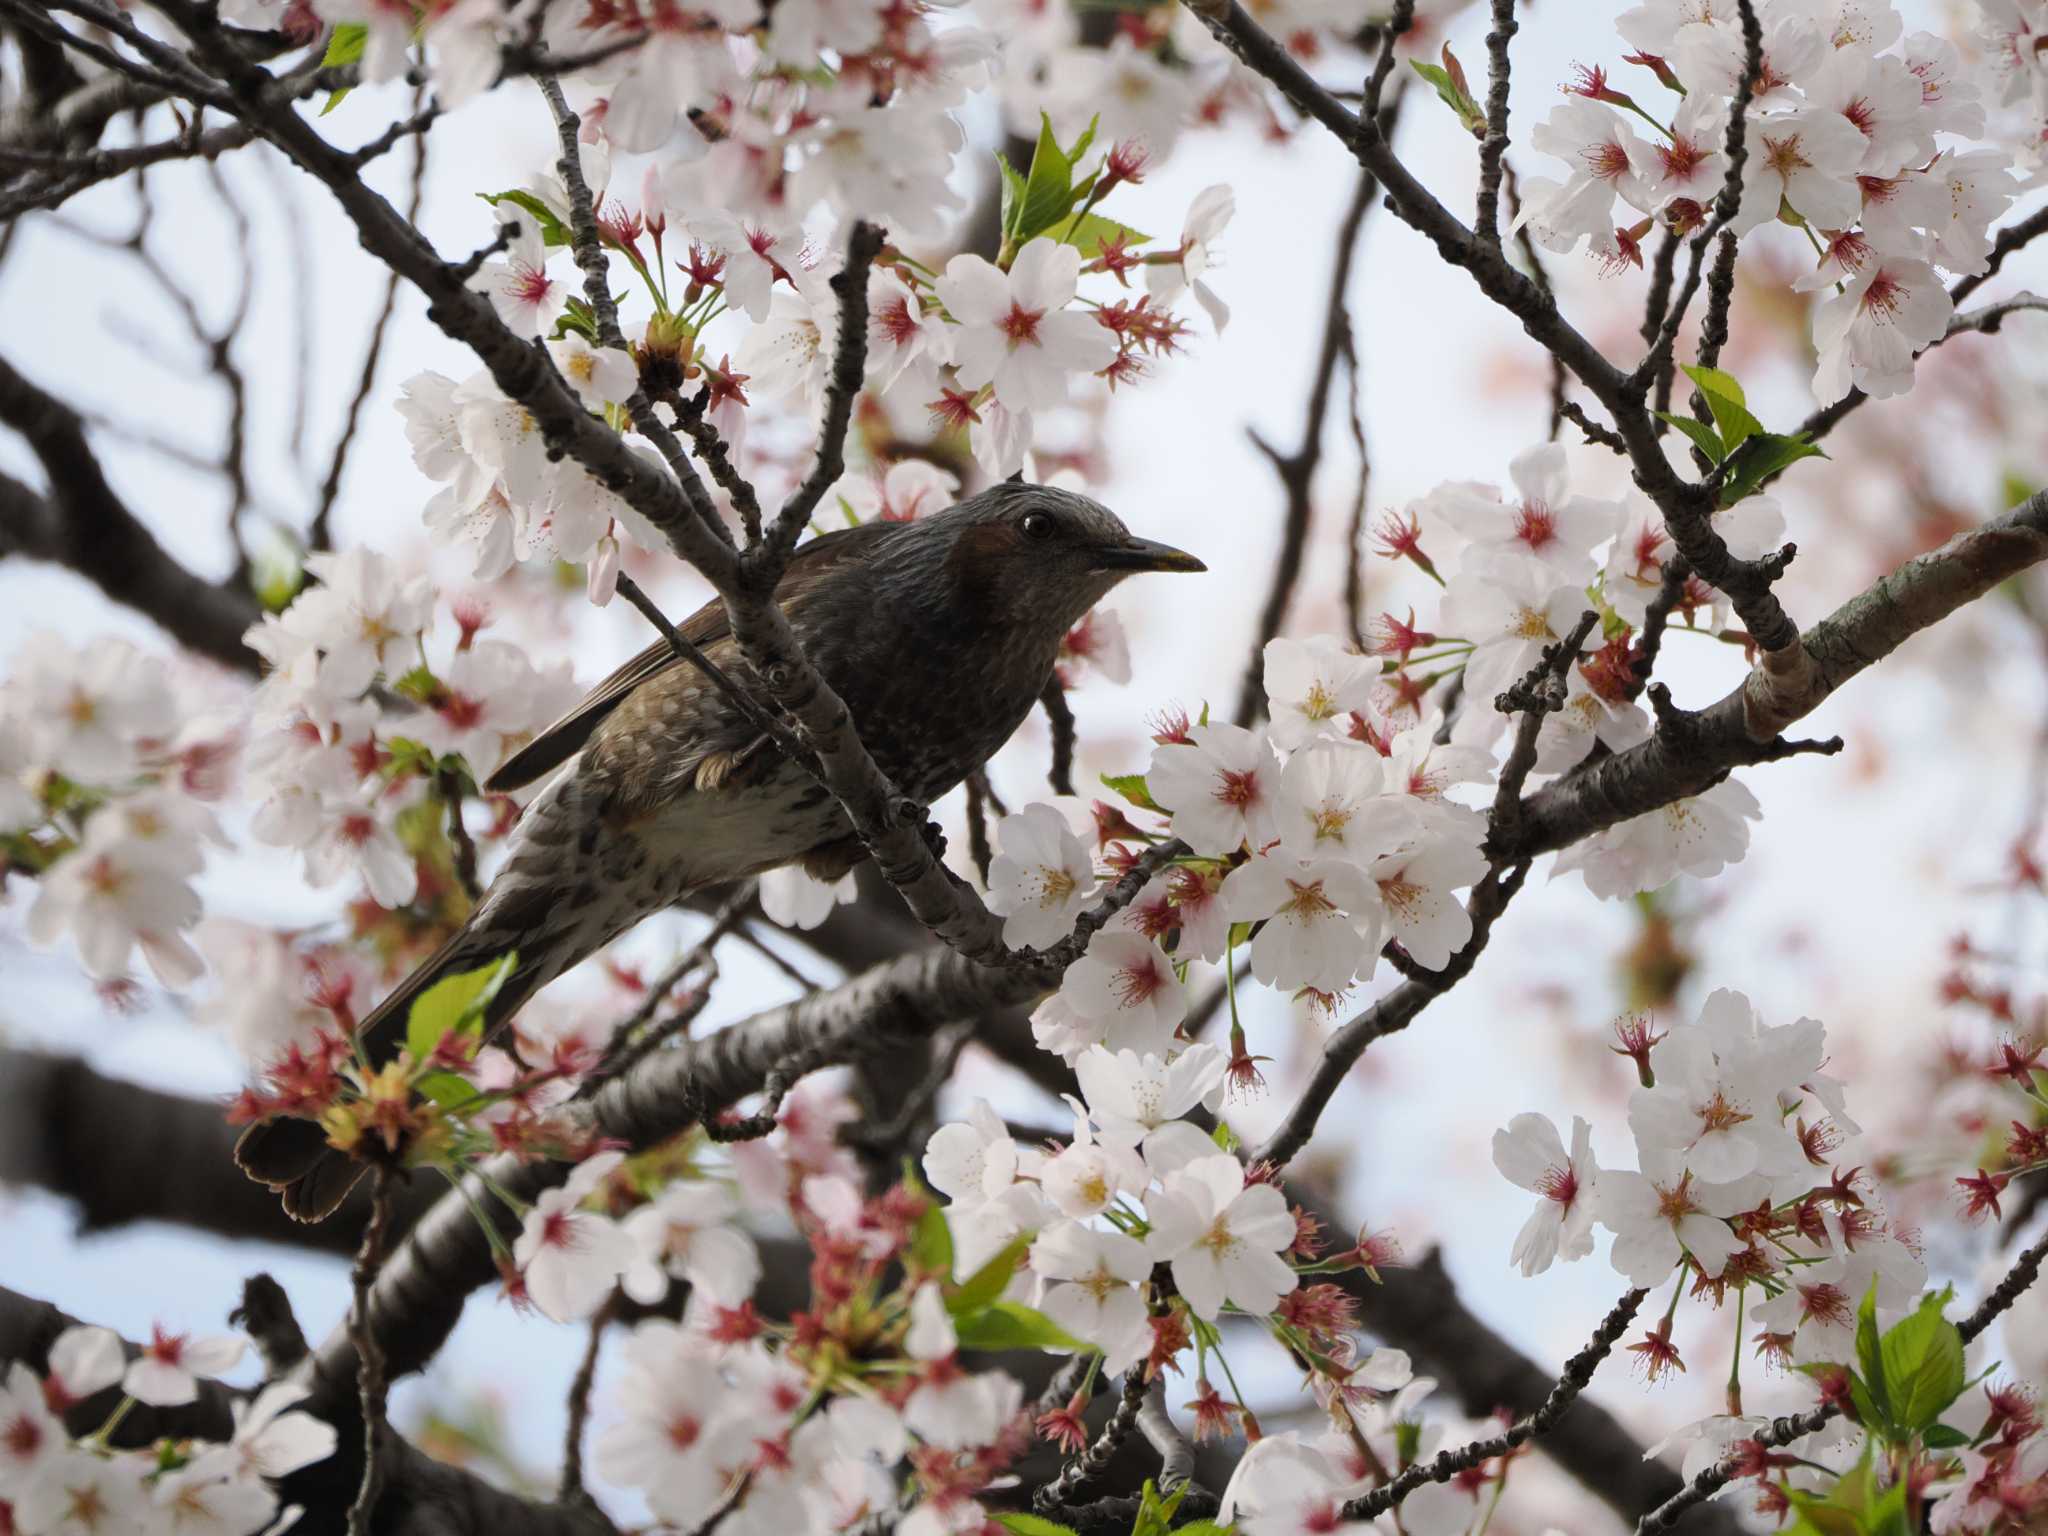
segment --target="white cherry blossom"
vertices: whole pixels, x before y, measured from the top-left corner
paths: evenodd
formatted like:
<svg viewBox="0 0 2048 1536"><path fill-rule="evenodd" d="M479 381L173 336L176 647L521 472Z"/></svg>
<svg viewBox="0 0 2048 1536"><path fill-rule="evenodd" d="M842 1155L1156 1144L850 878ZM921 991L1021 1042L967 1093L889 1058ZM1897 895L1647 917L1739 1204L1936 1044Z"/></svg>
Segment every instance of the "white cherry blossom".
<svg viewBox="0 0 2048 1536"><path fill-rule="evenodd" d="M512 1253L522 1272L527 1295L546 1316L558 1322L578 1321L592 1314L636 1260L635 1241L609 1216L583 1208L586 1200L623 1161L623 1152L599 1153L579 1163L562 1185L543 1191L526 1214Z"/></svg>
<svg viewBox="0 0 2048 1536"><path fill-rule="evenodd" d="M1574 1116L1571 1150L1567 1153L1550 1118L1529 1112L1517 1116L1491 1138L1494 1166L1511 1182L1540 1196L1538 1204L1516 1236L1510 1259L1528 1277L1547 1271L1557 1257L1571 1262L1591 1254L1598 1183L1602 1175L1591 1149L1591 1127L1583 1118Z"/></svg>
<svg viewBox="0 0 2048 1536"><path fill-rule="evenodd" d="M935 287L953 321L952 357L960 382L969 389L991 386L997 401L1014 410L1048 409L1065 401L1069 375L1092 373L1108 365L1118 351L1114 335L1085 311L1070 310L1079 276L1080 253L1043 236L1026 243L1007 272L971 253L953 257Z"/></svg>
<svg viewBox="0 0 2048 1536"><path fill-rule="evenodd" d="M1280 768L1265 737L1244 728L1219 723L1191 727L1187 741L1162 744L1155 751L1146 776L1147 789L1156 803L1172 813L1173 832L1198 854L1220 857L1248 844L1256 850L1278 839L1277 804Z"/></svg>
<svg viewBox="0 0 2048 1536"><path fill-rule="evenodd" d="M1379 670L1375 662L1344 647L1335 637L1324 635L1301 640L1281 636L1267 642L1262 653L1262 670L1273 742L1284 750L1295 750L1314 738L1342 734L1348 713L1368 708Z"/></svg>
<svg viewBox="0 0 2048 1536"><path fill-rule="evenodd" d="M1109 1043L1157 1053L1165 1050L1187 1010L1186 988L1174 970L1171 960L1152 939L1129 931L1106 928L1095 933L1085 953L1067 969L1060 991L1061 999L1080 1017L1103 1025Z"/></svg>
<svg viewBox="0 0 2048 1536"><path fill-rule="evenodd" d="M1046 948L1066 937L1095 894L1096 880L1088 846L1072 829L1058 809L1040 802L1003 818L995 829L999 851L988 867L989 909L1004 918L1004 941L1013 948Z"/></svg>
<svg viewBox="0 0 2048 1536"><path fill-rule="evenodd" d="M1264 922L1251 944L1252 973L1263 982L1290 992L1304 987L1325 993L1340 993L1356 976L1369 976L1374 967L1383 915L1378 887L1356 864L1331 858L1301 861L1276 856L1252 858L1226 876L1222 891L1223 910L1236 922Z"/></svg>
<svg viewBox="0 0 2048 1536"><path fill-rule="evenodd" d="M1154 1261L1169 1261L1177 1290L1198 1317L1213 1322L1227 1302L1254 1316L1265 1316L1300 1282L1281 1256L1295 1241L1298 1227L1280 1190L1266 1183L1245 1185L1243 1168L1234 1156L1223 1154L1199 1159L1164 1177L1161 1190L1149 1198L1146 1211L1152 1226L1145 1244Z"/></svg>
<svg viewBox="0 0 2048 1536"><path fill-rule="evenodd" d="M1028 1255L1031 1272L1050 1283L1038 1308L1068 1333L1104 1350L1103 1369L1118 1372L1147 1354L1150 1339L1145 1303L1136 1287L1150 1276L1152 1261L1143 1243L1121 1232L1095 1230L1076 1221L1064 1221L1046 1229L1035 1239Z"/></svg>

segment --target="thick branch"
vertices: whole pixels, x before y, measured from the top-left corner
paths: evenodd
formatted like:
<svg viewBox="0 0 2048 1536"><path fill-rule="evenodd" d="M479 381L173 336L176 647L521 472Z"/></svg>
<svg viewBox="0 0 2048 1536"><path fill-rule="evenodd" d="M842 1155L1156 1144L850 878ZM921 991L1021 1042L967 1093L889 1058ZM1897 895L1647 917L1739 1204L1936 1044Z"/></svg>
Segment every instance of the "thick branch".
<svg viewBox="0 0 2048 1536"><path fill-rule="evenodd" d="M1494 851L1525 858L1564 847L1606 827L1701 792L1734 767L1779 759L1789 752L1779 733L1821 705L1836 689L1917 633L2048 557L2048 491L1900 567L1804 633L1797 667L1781 667L1767 654L1739 687L1701 713L1684 717L1682 729L1663 723L1649 741L1598 761L1526 799L1519 828Z"/></svg>
<svg viewBox="0 0 2048 1536"><path fill-rule="evenodd" d="M257 659L242 643L242 635L260 617L260 605L246 588L199 578L174 559L109 485L78 413L0 360L0 421L20 434L44 466L51 490L39 494L18 481L0 474L0 556L17 555L67 566L90 580L110 598L148 616L180 643L231 668L253 672Z"/></svg>

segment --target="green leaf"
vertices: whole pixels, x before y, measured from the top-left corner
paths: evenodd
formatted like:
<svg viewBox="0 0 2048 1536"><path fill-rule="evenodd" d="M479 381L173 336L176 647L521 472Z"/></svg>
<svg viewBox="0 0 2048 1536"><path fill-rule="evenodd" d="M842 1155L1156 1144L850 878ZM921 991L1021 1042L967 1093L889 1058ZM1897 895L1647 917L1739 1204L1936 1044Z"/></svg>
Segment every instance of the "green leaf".
<svg viewBox="0 0 2048 1536"><path fill-rule="evenodd" d="M1718 463L1726 454L1718 434L1710 427L1690 417L1666 411L1657 411L1655 416L1683 432L1711 461Z"/></svg>
<svg viewBox="0 0 2048 1536"><path fill-rule="evenodd" d="M1093 179L1076 187L1073 172L1095 135L1094 121L1069 150L1062 148L1054 134L1049 117L1042 113L1040 133L1022 191L1016 196L1010 220L1005 223L1006 242L1015 250L1069 217L1077 201L1085 198Z"/></svg>
<svg viewBox="0 0 2048 1536"><path fill-rule="evenodd" d="M1238 1529L1235 1524L1221 1525L1212 1520L1199 1520L1179 1527L1174 1531L1173 1536L1232 1536Z"/></svg>
<svg viewBox="0 0 2048 1536"><path fill-rule="evenodd" d="M1235 1153L1241 1145L1241 1139L1227 1123L1219 1119L1211 1134L1211 1140L1221 1151Z"/></svg>
<svg viewBox="0 0 2048 1536"><path fill-rule="evenodd" d="M1168 1536L1172 1519L1191 1485L1184 1483L1170 1494L1162 1496L1154 1481L1148 1477L1142 1486L1140 1507L1132 1528L1132 1536Z"/></svg>
<svg viewBox="0 0 2048 1536"><path fill-rule="evenodd" d="M1074 246L1087 261L1100 255L1102 247L1121 238L1128 247L1136 247L1147 243L1151 237L1116 221L1090 211L1075 221L1069 221L1061 226L1058 243Z"/></svg>
<svg viewBox="0 0 2048 1536"><path fill-rule="evenodd" d="M1070 1527L1034 1514L1021 1512L997 1512L994 1517L997 1523L1015 1536L1077 1536L1076 1532Z"/></svg>
<svg viewBox="0 0 2048 1536"><path fill-rule="evenodd" d="M1972 1443L1972 1437L1949 1425L1942 1423L1937 1423L1922 1431L1921 1438L1923 1446L1929 1449L1938 1450L1950 1449L1967 1446Z"/></svg>
<svg viewBox="0 0 2048 1536"><path fill-rule="evenodd" d="M484 1011L516 966L516 952L510 952L483 967L442 978L415 999L408 1014L406 1043L416 1062L425 1059L451 1029L480 1035Z"/></svg>
<svg viewBox="0 0 2048 1536"><path fill-rule="evenodd" d="M1762 431L1761 425L1746 407L1746 400L1740 384L1731 376L1717 369L1685 366L1683 370L1705 399L1727 449L1732 452L1748 438Z"/></svg>
<svg viewBox="0 0 2048 1536"><path fill-rule="evenodd" d="M1448 69L1416 59L1410 59L1410 67L1434 87L1439 98L1457 115L1465 129L1477 136L1483 136L1486 131L1486 121L1483 111L1469 94L1461 90Z"/></svg>
<svg viewBox="0 0 2048 1536"><path fill-rule="evenodd" d="M1787 1497L1801 1518L1785 1536L1873 1536L1868 1522L1884 1501L1878 1486L1871 1442L1867 1438L1858 1464L1842 1474L1824 1494L1788 1488Z"/></svg>
<svg viewBox="0 0 2048 1536"><path fill-rule="evenodd" d="M974 1315L955 1319L955 1329L960 1349L991 1351L1027 1349L1050 1349L1073 1353L1093 1353L1093 1347L1075 1339L1038 1311L1015 1302L996 1301Z"/></svg>
<svg viewBox="0 0 2048 1536"><path fill-rule="evenodd" d="M1962 1393L1965 1386L1964 1345L1958 1328L1941 1314L1953 1295L1952 1288L1925 1294L1916 1310L1884 1332L1880 1352L1897 1427L1903 1436L1929 1430Z"/></svg>
<svg viewBox="0 0 2048 1536"><path fill-rule="evenodd" d="M321 62L323 68L342 67L359 62L366 53L368 26L360 23L343 23L334 27Z"/></svg>
<svg viewBox="0 0 2048 1536"><path fill-rule="evenodd" d="M476 1087L460 1076L452 1072L436 1071L422 1075L416 1086L425 1097L445 1108L451 1109L458 1105L467 1103L477 1097Z"/></svg>
<svg viewBox="0 0 2048 1536"><path fill-rule="evenodd" d="M1764 483L1794 463L1809 457L1826 457L1825 453L1802 433L1790 436L1759 432L1746 439L1734 456L1720 493L1720 506L1730 507L1761 489Z"/></svg>
<svg viewBox="0 0 2048 1536"><path fill-rule="evenodd" d="M1892 1402L1876 1319L1876 1282L1873 1278L1860 1304L1855 1338L1858 1363L1861 1375L1873 1404L1888 1428L1893 1421Z"/></svg>
<svg viewBox="0 0 2048 1536"><path fill-rule="evenodd" d="M1027 183L1025 177L1017 172L1004 154L997 152L995 156L1001 180L1001 227L1006 239L1016 226L1021 213Z"/></svg>
<svg viewBox="0 0 2048 1536"><path fill-rule="evenodd" d="M1102 774L1099 779L1105 786L1139 808L1150 811L1157 811L1161 809L1150 795L1144 776L1140 774L1118 775Z"/></svg>
<svg viewBox="0 0 2048 1536"><path fill-rule="evenodd" d="M1019 1235L964 1281L947 1301L948 1311L956 1317L979 1312L1001 1296L1031 1246L1030 1235Z"/></svg>
<svg viewBox="0 0 2048 1536"><path fill-rule="evenodd" d="M571 244L571 232L554 213L532 192L515 189L497 194L477 193L479 197L495 208L502 203L510 203L532 217L541 232L545 246L552 248Z"/></svg>
<svg viewBox="0 0 2048 1536"><path fill-rule="evenodd" d="M910 1267L924 1273L950 1278L954 1261L954 1250L944 1207L922 1180L915 1159L904 1156L902 1182L906 1188L927 1202L912 1235L907 1258Z"/></svg>

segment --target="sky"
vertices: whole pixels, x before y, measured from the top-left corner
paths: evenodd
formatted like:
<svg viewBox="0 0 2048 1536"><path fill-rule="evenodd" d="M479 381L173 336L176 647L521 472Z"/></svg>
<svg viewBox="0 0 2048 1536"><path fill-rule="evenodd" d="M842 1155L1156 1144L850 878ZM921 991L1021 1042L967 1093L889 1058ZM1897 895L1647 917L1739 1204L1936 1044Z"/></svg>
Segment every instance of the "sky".
<svg viewBox="0 0 2048 1536"><path fill-rule="evenodd" d="M1674 892L1698 960L1686 1005L1724 984L1750 992L1771 1022L1820 1017L1875 1144L1892 1146L1917 1109L1913 1073L1942 1029L1932 985L1951 935L1996 910L1987 890L2022 819L2043 683L2012 622L1995 615L1913 642L1897 663L1843 691L1801 728L1848 738L1842 758L1801 758L1742 776L1765 807L1748 859L1715 881ZM1143 768L1147 716L1166 704L1233 703L1274 548L1281 496L1247 429L1286 449L1297 443L1338 222L1357 171L1325 135L1305 132L1277 148L1235 131L1196 135L1113 212L1139 229L1173 231L1202 186L1230 182L1238 202L1212 281L1234 316L1113 403L1103 498L1139 533L1185 546L1209 562L1211 578L1133 584L1112 599L1131 635L1134 681L1121 689L1091 677L1075 696L1083 778ZM1441 1243L1460 1293L1482 1316L1540 1361L1570 1354L1623 1286L1599 1257L1525 1282L1506 1267L1526 1198L1491 1171L1487 1135L1522 1110L1593 1119L1596 1147L1623 1148L1627 1065L1604 1053L1604 1030L1624 1005L1615 976L1635 919L1540 864L1474 976L1403 1035L1378 1043L1330 1108L1312 1158L1344 1183L1346 1209L1420 1250ZM135 435L206 448L219 439L225 404L137 265L41 216L24 227L0 272L9 361L115 427L97 435L114 485L179 559L213 576L230 566L218 488ZM1376 209L1346 298L1358 327L1374 507L1396 507L1446 478L1505 482L1507 460L1546 431L1541 358L1411 231ZM258 258L247 327L257 504L301 521L355 376L383 280L326 197L243 155L220 169L257 221ZM162 1315L196 1328L221 1324L246 1272L271 1269L315 1336L343 1316L348 1282L341 1262L149 1225L81 1236L61 1201L0 1191L0 1280L134 1335ZM204 1095L232 1092L241 1068L206 1020L206 993L118 1018L99 1009L68 958L26 945L19 885L0 912L0 1029L10 1041L84 1053L102 1070ZM474 1299L431 1380L398 1389L398 1421L495 1391L515 1398L514 1446L546 1478L559 1455L560 1406L530 1384L568 1381L583 1333L530 1320L488 1294ZM337 511L338 539L400 552L424 547L419 511L431 488L412 466L394 403L399 381L426 367L461 377L470 367L404 294ZM489 211L471 194L523 184L553 154L552 129L536 92L514 84L437 127L423 228L448 254L489 238ZM1905 515L1899 489L1855 462L1800 468L1787 507L1803 552L1787 600L1807 622L1872 579L1890 542L1844 538L1842 515L1801 501L1798 476L1847 476L1853 515L1877 531ZM155 247L218 324L246 287L229 222L195 175L161 177ZM121 633L158 650L163 638L67 572L0 563L0 668L30 632ZM293 859L259 850L216 863L202 886L210 912L299 924L331 919L340 893L308 889ZM1333 415L1310 556L1290 630L1339 628L1344 526L1355 467L1341 415ZM1535 6L1516 43L1517 111L1547 110L1549 86L1591 47L1582 7ZM1473 155L1435 101L1414 92L1399 141L1412 169L1455 208L1469 207ZM1266 1097L1230 1111L1249 1140L1286 1109L1294 1069L1326 1026L1265 1006L1251 1020L1257 1048L1277 1058ZM1593 1392L1646 1434L1707 1411L1712 1364L1655 1396L1615 1370ZM1566 291L1582 327L1632 361L1639 283L1572 270ZM645 642L635 614L580 610L552 643L592 682ZM1677 635L1659 669L1682 703L1705 704L1740 679L1738 651ZM996 785L1014 803L1042 793L1045 733L1035 720L996 764ZM712 1017L733 1019L775 1000L787 986L762 965L735 958ZM1744 382L1767 425L1795 422L1807 406L1797 370L1770 364ZM1936 460L1935 481L1973 517L1998 510L1995 465ZM1059 1123L972 1052L950 1109L972 1094ZM309 318L315 347L305 457L287 453L296 353ZM363 90L330 119L339 138L366 137L404 105L390 92ZM133 201L116 186L84 198L62 218L119 236ZM1574 483L1619 496L1619 475L1601 449L1572 449ZM1376 559L1367 570L1370 606L1403 608L1421 592ZM2033 315L1956 348L2037 348L2048 319ZM1988 1260L1983 1235L1929 1254L1967 1285ZM658 566L649 585L674 613L703 591L689 574ZM2041 286L2048 266L2038 255L2014 263L2007 286ZM1866 409L1879 422L1909 423L1912 397ZM2038 468L2048 456L2038 424L2014 452ZM1471 18L1452 34L1463 58L1484 56ZM19 444L0 440L0 468L33 472ZM465 565L442 551L435 568L460 591ZM634 941L658 955L688 923ZM382 184L400 189L406 167L386 162Z"/></svg>

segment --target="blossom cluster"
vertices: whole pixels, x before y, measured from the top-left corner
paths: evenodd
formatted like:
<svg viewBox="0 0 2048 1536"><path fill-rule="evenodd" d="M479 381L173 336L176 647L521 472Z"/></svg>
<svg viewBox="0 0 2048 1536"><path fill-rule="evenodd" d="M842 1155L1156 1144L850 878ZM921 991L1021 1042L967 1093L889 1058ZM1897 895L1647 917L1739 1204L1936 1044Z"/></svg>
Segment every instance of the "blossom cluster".
<svg viewBox="0 0 2048 1536"><path fill-rule="evenodd" d="M72 1326L52 1341L43 1376L15 1360L0 1385L0 1524L22 1536L116 1530L141 1536L252 1536L299 1512L283 1509L271 1482L334 1453L336 1429L295 1408L308 1389L280 1381L233 1405L234 1433L224 1444L180 1437L125 1451L110 1447L109 1434L137 1404L171 1408L196 1401L202 1381L232 1368L243 1352L242 1340L227 1336L188 1336L156 1327L149 1342L131 1362L117 1336L102 1327ZM119 1387L101 1427L75 1436L64 1422L81 1404Z"/></svg>
<svg viewBox="0 0 2048 1536"><path fill-rule="evenodd" d="M1943 336L1955 309L1938 269L1960 276L1986 272L1992 244L1988 230L2020 190L2008 147L1970 147L1986 135L1986 85L1998 100L2048 102L2048 73L2036 59L2037 6L2006 3L1982 7L2002 78L1993 82L1944 37L1906 30L1894 6L1860 0L1760 0L1761 67L1747 101L1731 234L1741 237L1771 222L1799 228L1814 250L1814 265L1794 289L1822 295L1813 313L1814 396L1827 406L1856 388L1878 397L1910 389L1914 355ZM1616 19L1631 64L1677 99L1645 106L1598 67L1582 68L1559 106L1532 132L1533 147L1566 163L1566 178L1527 181L1524 222L1545 247L1569 253L1583 243L1609 265L1642 264L1641 242L1654 227L1685 235L1707 224L1731 171L1728 140L1731 107L1748 67L1748 50L1736 9L1682 0L1645 0Z"/></svg>
<svg viewBox="0 0 2048 1536"><path fill-rule="evenodd" d="M259 804L251 829L262 842L298 850L314 886L354 876L381 908L401 908L421 896L423 841L440 837L436 808L408 817L424 793L445 800L479 784L516 749L575 701L576 690L566 662L542 669L513 643L477 637L490 615L478 605L459 605L453 652L437 667L429 666L425 640L433 626L436 600L430 579L371 549L308 555L305 568L314 579L281 614L265 616L246 638L269 667L250 704L249 785Z"/></svg>
<svg viewBox="0 0 2048 1536"><path fill-rule="evenodd" d="M200 976L204 962L190 939L202 909L193 881L204 866L207 847L225 842L209 804L221 798L232 779L241 741L230 717L183 699L164 662L115 637L102 637L78 647L47 631L29 637L0 693L0 870L14 864L40 877L26 925L32 938L47 945L68 932L89 975L118 992L137 949L164 985L182 988Z"/></svg>

